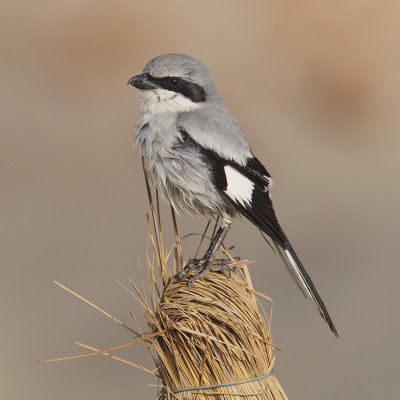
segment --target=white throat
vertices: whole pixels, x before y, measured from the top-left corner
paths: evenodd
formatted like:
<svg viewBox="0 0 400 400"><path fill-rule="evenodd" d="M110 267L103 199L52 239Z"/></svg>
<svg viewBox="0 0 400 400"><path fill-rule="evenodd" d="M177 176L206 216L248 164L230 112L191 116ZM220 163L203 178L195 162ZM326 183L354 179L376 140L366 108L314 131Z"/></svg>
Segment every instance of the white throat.
<svg viewBox="0 0 400 400"><path fill-rule="evenodd" d="M195 103L181 94L163 89L157 88L159 89L141 91L139 92L141 108L143 112L152 114L173 113L191 111L199 108L203 105L200 103Z"/></svg>

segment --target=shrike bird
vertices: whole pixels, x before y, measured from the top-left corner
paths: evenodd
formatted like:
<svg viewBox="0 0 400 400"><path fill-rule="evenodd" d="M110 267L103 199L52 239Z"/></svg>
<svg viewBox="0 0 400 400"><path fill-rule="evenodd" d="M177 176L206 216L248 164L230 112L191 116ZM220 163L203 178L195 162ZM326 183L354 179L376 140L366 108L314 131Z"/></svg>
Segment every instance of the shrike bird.
<svg viewBox="0 0 400 400"><path fill-rule="evenodd" d="M199 260L191 259L184 270L193 269L198 273L188 281L204 276L207 271L225 269L220 260L213 260L231 226L233 217L242 214L272 239L292 276L304 294L311 297L320 313L336 336L337 331L320 296L277 220L269 194L273 179L253 153L244 133L236 120L221 101L215 88L210 74L206 67L194 58L181 54L166 54L152 59L145 67L142 74L132 77L127 83L139 89L141 113L137 126L135 145L139 150L145 170L154 185L163 196L176 210L203 217L220 217L222 222L203 258Z"/></svg>

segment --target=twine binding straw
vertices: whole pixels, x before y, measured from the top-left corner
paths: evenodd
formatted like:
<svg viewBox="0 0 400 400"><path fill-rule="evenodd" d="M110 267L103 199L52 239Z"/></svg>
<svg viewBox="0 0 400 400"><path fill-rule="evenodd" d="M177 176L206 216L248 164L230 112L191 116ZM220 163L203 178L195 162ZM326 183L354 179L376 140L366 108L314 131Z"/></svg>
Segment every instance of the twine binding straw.
<svg viewBox="0 0 400 400"><path fill-rule="evenodd" d="M260 380L268 377L275 373L273 368L271 371L261 376L256 377L243 380L225 383L211 385L199 386L189 387L177 389L172 390L171 393L174 394L187 391L194 391L212 389L224 387L234 386L246 383L248 383ZM164 399L168 400L168 393L166 389L167 388L163 388L164 394Z"/></svg>

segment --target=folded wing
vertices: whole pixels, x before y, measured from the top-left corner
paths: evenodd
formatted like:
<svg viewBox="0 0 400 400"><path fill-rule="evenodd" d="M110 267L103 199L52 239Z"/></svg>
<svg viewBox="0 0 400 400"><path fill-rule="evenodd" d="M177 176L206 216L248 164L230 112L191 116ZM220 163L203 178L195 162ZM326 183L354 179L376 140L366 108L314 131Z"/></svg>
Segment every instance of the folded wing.
<svg viewBox="0 0 400 400"><path fill-rule="evenodd" d="M222 157L213 150L202 146L192 138L188 132L181 129L181 139L187 146L195 146L203 158L206 164L210 166L211 173L214 185L225 199L229 203L273 240L285 264L296 283L305 296L310 296L318 310L327 323L334 334L339 336L326 308L313 283L278 222L269 193L272 181L271 176L255 156L248 157L242 165L234 160Z"/></svg>

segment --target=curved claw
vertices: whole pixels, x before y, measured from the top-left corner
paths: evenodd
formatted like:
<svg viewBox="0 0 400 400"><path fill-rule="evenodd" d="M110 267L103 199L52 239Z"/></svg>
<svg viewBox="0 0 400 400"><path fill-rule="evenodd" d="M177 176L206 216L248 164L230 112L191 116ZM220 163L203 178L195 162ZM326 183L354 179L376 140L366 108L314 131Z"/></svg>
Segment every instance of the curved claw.
<svg viewBox="0 0 400 400"><path fill-rule="evenodd" d="M188 287L191 286L191 285L196 278L195 276L190 276L192 277L189 277L187 281L187 285Z"/></svg>

